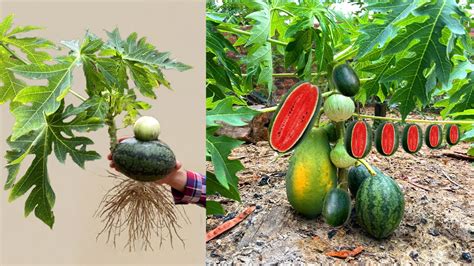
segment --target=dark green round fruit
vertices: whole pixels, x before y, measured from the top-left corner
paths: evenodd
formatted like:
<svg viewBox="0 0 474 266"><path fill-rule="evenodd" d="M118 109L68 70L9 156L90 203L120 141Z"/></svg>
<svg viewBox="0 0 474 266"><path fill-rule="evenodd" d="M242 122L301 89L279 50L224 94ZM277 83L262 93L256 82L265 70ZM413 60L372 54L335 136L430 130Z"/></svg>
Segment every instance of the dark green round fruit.
<svg viewBox="0 0 474 266"><path fill-rule="evenodd" d="M323 208L322 214L325 219L326 223L334 227L343 225L347 221L350 216L351 210L351 201L348 192L339 188L334 188L328 192L325 198Z"/></svg>
<svg viewBox="0 0 474 266"><path fill-rule="evenodd" d="M174 154L170 148L164 143L158 140L150 141L141 141L134 138L128 138L118 144L112 154L112 159L116 168L127 176L138 181L147 182L156 181L168 175L176 167L176 159Z"/></svg>
<svg viewBox="0 0 474 266"><path fill-rule="evenodd" d="M348 179L348 184L350 192L353 197L356 197L357 193L358 190L361 185L367 178L371 176L371 175L367 169L364 165L360 164L360 165L353 167L352 166L349 170ZM382 174L382 171L378 168L374 166L371 166L374 171L379 174Z"/></svg>
<svg viewBox="0 0 474 266"><path fill-rule="evenodd" d="M279 152L287 152L295 148L300 141L310 132L315 121L316 115L319 111L322 100L319 89L315 86L308 82L302 82L293 86L279 104L277 110L276 110L269 127L269 143L272 148Z"/></svg>
<svg viewBox="0 0 474 266"><path fill-rule="evenodd" d="M350 97L354 96L358 93L360 86L360 81L357 75L350 65L346 64L342 64L334 67L332 75L333 81L337 89L344 95Z"/></svg>
<svg viewBox="0 0 474 266"><path fill-rule="evenodd" d="M349 170L348 179L348 183L349 189L352 195L355 197L360 186L371 174L368 172L367 168L363 165L358 165L360 166L351 167Z"/></svg>
<svg viewBox="0 0 474 266"><path fill-rule="evenodd" d="M356 212L357 220L360 226L373 237L378 239L385 238L394 232L398 227L404 215L404 207L405 205L404 196L397 183L392 178L381 173L377 173L377 175L368 177L362 184L357 192L356 201Z"/></svg>

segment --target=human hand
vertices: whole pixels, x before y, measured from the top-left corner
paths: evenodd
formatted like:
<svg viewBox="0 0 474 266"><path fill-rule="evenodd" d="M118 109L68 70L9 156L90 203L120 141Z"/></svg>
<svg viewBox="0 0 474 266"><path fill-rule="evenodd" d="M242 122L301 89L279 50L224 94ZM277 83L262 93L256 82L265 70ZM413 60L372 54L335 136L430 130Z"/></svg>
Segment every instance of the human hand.
<svg viewBox="0 0 474 266"><path fill-rule="evenodd" d="M176 163L175 167L169 174L154 183L158 184L167 184L179 191L183 192L186 184L187 177L186 176L186 171L182 168L182 164L180 161L176 161ZM112 159L112 153L110 153L107 157L110 162L109 164L111 168L112 168L120 172L120 169L117 168ZM119 143L126 139L130 138L128 137L123 137L118 140Z"/></svg>

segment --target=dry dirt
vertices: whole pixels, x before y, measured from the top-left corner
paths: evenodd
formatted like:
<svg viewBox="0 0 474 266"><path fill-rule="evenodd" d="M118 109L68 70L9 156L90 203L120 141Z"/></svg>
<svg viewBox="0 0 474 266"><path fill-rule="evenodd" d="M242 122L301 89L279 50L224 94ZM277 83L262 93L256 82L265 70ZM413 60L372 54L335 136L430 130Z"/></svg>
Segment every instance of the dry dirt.
<svg viewBox="0 0 474 266"><path fill-rule="evenodd" d="M431 150L425 146L415 155L406 154L401 148L391 157L383 157L374 150L366 159L396 180L402 188L406 203L405 214L400 226L389 238L382 240L375 240L368 236L356 223L353 214L350 221L341 228L333 228L323 222L322 217L312 220L305 219L293 210L286 199L285 186L285 174L287 169L289 156L280 156L272 150L267 143L262 141L255 144L246 144L234 150L232 157L240 159L246 168L238 174L242 202L226 201L218 197L228 212L226 216L209 216L207 220L207 231L211 230L250 206L256 205L256 210L241 223L229 231L207 243L207 263L214 263L334 263L338 262L367 263L469 263L461 257L464 252L474 256L474 196L472 190L474 183L474 168L470 162L445 156L444 153L465 152L470 144L464 143L438 150ZM335 250L352 248L363 245L364 250L360 255L344 260L326 256L325 252Z"/></svg>

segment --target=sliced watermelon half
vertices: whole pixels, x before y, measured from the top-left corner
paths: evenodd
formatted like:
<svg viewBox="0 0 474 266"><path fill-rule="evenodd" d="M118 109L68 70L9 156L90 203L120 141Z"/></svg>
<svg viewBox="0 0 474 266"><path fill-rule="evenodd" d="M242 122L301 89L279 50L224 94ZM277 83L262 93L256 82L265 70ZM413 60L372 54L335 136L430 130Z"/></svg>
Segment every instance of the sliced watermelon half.
<svg viewBox="0 0 474 266"><path fill-rule="evenodd" d="M422 145L423 134L422 131L421 127L415 124L409 124L407 125L406 125L403 131L402 140L402 146L404 150L408 153L412 154L417 152L421 149Z"/></svg>
<svg viewBox="0 0 474 266"><path fill-rule="evenodd" d="M319 112L322 100L318 87L308 82L301 82L292 87L279 104L269 127L269 142L271 147L275 150L283 153L292 150L304 137L311 129L315 121L316 115Z"/></svg>
<svg viewBox="0 0 474 266"><path fill-rule="evenodd" d="M452 124L453 125L448 125L446 128L446 140L449 145L456 145L460 140L460 130L458 125Z"/></svg>
<svg viewBox="0 0 474 266"><path fill-rule="evenodd" d="M375 138L376 150L381 154L385 156L390 156L394 154L398 150L399 144L399 133L397 128L395 124L390 122L386 122L381 124L380 124L375 133Z"/></svg>
<svg viewBox="0 0 474 266"><path fill-rule="evenodd" d="M434 124L428 126L425 133L425 142L428 147L432 149L435 149L441 146L442 142L442 130L441 126Z"/></svg>
<svg viewBox="0 0 474 266"><path fill-rule="evenodd" d="M348 154L354 158L359 159L366 157L369 153L371 149L372 145L372 133L370 125L362 120L354 121L350 123L347 127L345 137L345 147Z"/></svg>

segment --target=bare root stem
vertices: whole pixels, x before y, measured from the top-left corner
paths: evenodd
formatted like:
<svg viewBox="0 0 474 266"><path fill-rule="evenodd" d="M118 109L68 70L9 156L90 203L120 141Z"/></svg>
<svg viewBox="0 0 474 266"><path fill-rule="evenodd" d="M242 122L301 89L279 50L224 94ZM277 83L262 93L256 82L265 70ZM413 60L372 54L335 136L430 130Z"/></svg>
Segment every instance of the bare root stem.
<svg viewBox="0 0 474 266"><path fill-rule="evenodd" d="M104 224L103 229L98 233L97 239L103 235L107 238L106 243L112 242L115 248L122 233L127 235L128 239L124 247L132 251L136 250L137 246L143 250L153 249L152 242L155 236L158 237L160 248L165 239L169 239L172 247L174 237L178 238L184 246L184 242L177 231L181 227L177 221L181 218L189 223L189 219L183 209L178 209L170 197L170 193L166 187L153 183L139 182L120 175L109 172L110 176L119 182L109 190L103 198L98 209L95 214Z"/></svg>

